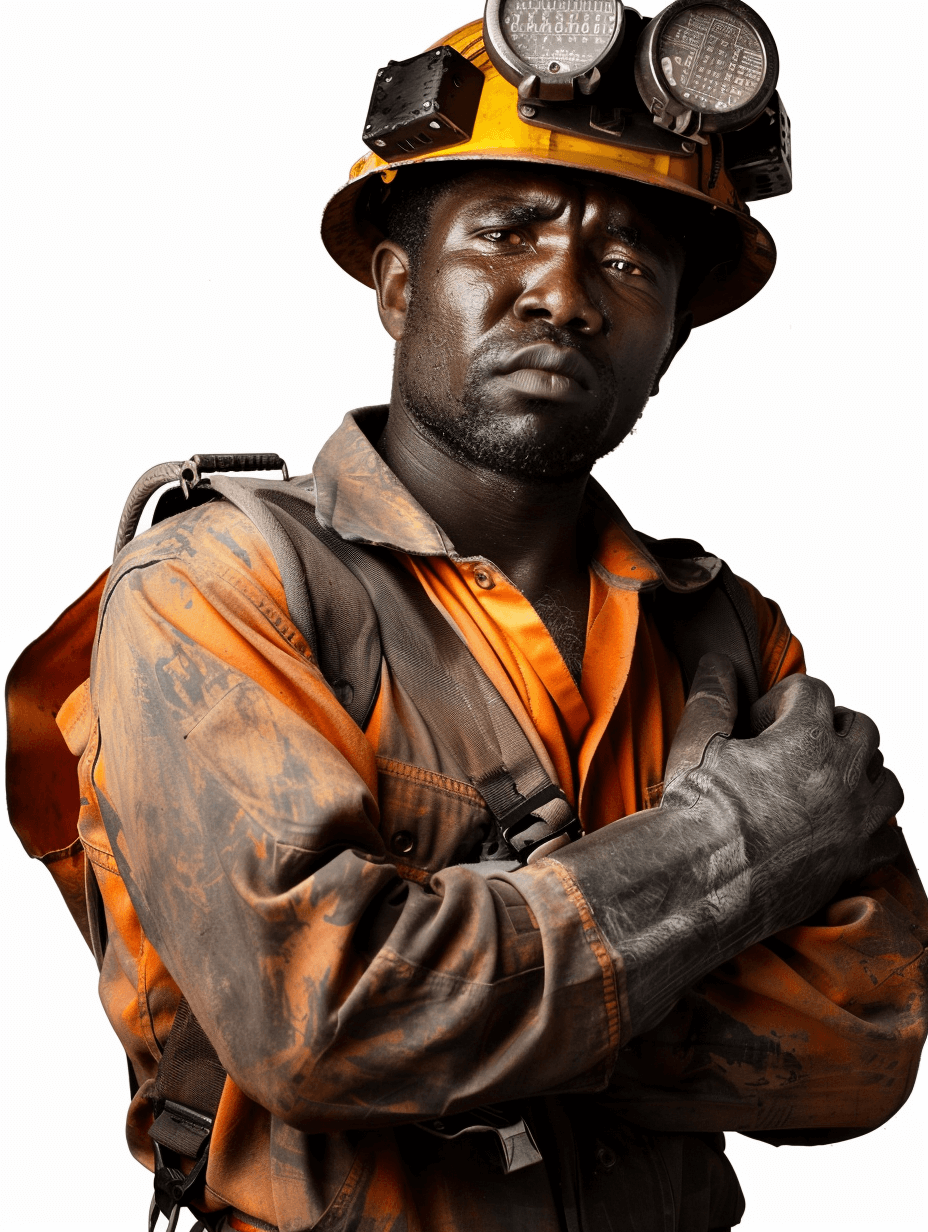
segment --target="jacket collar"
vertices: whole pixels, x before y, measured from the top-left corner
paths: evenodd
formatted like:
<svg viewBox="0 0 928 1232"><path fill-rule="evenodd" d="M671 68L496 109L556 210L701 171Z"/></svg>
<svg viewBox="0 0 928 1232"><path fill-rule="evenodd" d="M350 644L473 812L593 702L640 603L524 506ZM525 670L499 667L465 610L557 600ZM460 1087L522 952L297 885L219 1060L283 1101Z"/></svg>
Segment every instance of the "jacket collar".
<svg viewBox="0 0 928 1232"><path fill-rule="evenodd" d="M450 539L391 471L374 447L386 423L388 406L372 406L349 412L333 435L324 444L313 467L317 519L345 540L391 548L411 555L459 557ZM722 563L715 557L703 554L684 558L662 556L660 544L636 533L603 488L591 477L586 495L593 512L598 539L593 568L608 585L621 589L650 590L663 584L672 590L684 592L702 589L717 573Z"/></svg>

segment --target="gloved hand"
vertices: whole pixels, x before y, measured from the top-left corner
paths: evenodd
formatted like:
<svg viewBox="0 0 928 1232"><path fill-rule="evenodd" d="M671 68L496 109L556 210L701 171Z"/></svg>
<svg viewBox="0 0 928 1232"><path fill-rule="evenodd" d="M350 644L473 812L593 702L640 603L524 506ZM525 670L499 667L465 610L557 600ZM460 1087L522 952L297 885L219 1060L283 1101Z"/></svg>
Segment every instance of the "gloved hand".
<svg viewBox="0 0 928 1232"><path fill-rule="evenodd" d="M751 709L754 739L729 740L738 704L734 669L725 655L703 657L669 755L661 808L635 814L579 840L550 857L568 868L586 897L618 967L623 969L630 1016L635 1034L661 1021L684 990L712 969L757 942L804 919L833 898L843 882L856 879L894 859L903 846L897 829L886 824L900 808L904 796L894 775L883 767L877 728L868 717L836 706L825 683L799 674L779 683Z"/></svg>

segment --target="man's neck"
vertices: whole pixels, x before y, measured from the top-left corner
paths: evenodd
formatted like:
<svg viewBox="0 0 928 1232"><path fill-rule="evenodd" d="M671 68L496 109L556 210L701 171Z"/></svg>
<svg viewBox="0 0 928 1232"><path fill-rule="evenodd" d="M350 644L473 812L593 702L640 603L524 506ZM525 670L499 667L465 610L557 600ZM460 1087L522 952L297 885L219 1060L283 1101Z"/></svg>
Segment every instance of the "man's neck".
<svg viewBox="0 0 928 1232"><path fill-rule="evenodd" d="M578 524L588 476L574 477L561 483L526 481L467 464L447 454L394 398L387 427L377 447L394 473L448 536L461 556L480 556L496 564L533 602L547 595L559 596L568 607L585 607L588 582L587 568L578 551Z"/></svg>

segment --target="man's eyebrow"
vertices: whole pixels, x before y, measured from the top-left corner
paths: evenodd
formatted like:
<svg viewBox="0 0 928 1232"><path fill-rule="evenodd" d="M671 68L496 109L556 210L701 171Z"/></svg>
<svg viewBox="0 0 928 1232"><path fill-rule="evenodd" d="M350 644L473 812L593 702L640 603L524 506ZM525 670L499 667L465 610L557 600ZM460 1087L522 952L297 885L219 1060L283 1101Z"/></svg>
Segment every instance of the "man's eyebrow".
<svg viewBox="0 0 928 1232"><path fill-rule="evenodd" d="M655 260L662 260L660 249L642 237L640 230L636 227L621 223L616 220L611 220L607 223L606 230L607 234L639 252L644 254Z"/></svg>
<svg viewBox="0 0 928 1232"><path fill-rule="evenodd" d="M505 197L498 197L474 205L464 211L470 214L482 213L490 214L497 222L514 225L525 225L539 221L545 221L556 216L559 211L558 207L553 205L548 206L527 204L522 200Z"/></svg>
<svg viewBox="0 0 928 1232"><path fill-rule="evenodd" d="M560 213L562 207L560 203L544 204L540 202L528 204L521 198L501 196L465 207L463 213L471 215L489 215L496 225L515 227L552 219ZM611 237L653 257L657 256L654 247L642 238L640 230L613 217L606 224L605 231Z"/></svg>
<svg viewBox="0 0 928 1232"><path fill-rule="evenodd" d="M639 247L643 246L641 240L640 231L636 228L615 222L610 221L606 227L607 234L620 240L624 243L634 247Z"/></svg>

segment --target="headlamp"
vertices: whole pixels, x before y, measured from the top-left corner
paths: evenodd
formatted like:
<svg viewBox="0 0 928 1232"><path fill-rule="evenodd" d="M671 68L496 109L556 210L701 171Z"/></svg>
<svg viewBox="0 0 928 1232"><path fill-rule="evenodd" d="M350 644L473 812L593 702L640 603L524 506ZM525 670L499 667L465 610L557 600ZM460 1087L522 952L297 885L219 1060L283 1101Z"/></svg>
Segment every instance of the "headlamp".
<svg viewBox="0 0 928 1232"><path fill-rule="evenodd" d="M602 73L621 45L624 33L624 7L620 0L488 0L484 21L485 46L492 62L503 77L518 87L520 97L555 101L574 99L577 87L584 94L590 94L600 82Z"/></svg>
<svg viewBox="0 0 928 1232"><path fill-rule="evenodd" d="M659 125L682 134L734 131L746 127L762 113L776 88L779 64L776 46L768 27L752 9L737 0L717 0L713 3L694 3L690 0L677 0L649 23L639 39L635 69L636 83L642 99Z"/></svg>

